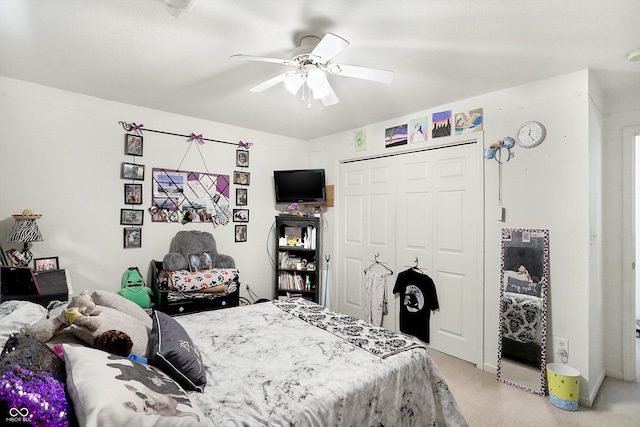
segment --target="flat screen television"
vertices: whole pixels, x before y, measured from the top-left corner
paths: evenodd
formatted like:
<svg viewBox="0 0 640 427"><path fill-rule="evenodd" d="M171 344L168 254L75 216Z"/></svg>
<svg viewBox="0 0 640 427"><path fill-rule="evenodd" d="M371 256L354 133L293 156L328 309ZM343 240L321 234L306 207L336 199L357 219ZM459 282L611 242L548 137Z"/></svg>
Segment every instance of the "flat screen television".
<svg viewBox="0 0 640 427"><path fill-rule="evenodd" d="M279 204L296 203L305 204L318 204L326 202L325 173L325 169L307 169L303 170L284 170L274 171L274 179L276 203Z"/></svg>

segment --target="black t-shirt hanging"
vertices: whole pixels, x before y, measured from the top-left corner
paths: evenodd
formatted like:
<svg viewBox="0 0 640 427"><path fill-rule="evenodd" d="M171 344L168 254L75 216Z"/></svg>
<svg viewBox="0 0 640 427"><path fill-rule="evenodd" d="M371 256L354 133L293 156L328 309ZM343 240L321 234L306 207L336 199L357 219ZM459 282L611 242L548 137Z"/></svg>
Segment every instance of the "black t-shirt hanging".
<svg viewBox="0 0 640 427"><path fill-rule="evenodd" d="M435 310L439 308L435 285L433 281L428 275L419 272L413 269L408 269L398 274L393 293L400 293L400 330L405 333L412 335L429 344L429 329L430 311Z"/></svg>

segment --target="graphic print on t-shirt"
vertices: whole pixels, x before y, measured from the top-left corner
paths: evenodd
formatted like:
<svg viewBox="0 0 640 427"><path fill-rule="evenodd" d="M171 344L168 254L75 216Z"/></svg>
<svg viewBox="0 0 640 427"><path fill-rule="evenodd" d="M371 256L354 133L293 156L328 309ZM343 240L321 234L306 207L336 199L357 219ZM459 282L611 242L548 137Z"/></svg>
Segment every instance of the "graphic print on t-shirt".
<svg viewBox="0 0 640 427"><path fill-rule="evenodd" d="M409 312L417 312L421 311L424 307L425 298L421 290L416 286L412 284L406 286L403 304Z"/></svg>

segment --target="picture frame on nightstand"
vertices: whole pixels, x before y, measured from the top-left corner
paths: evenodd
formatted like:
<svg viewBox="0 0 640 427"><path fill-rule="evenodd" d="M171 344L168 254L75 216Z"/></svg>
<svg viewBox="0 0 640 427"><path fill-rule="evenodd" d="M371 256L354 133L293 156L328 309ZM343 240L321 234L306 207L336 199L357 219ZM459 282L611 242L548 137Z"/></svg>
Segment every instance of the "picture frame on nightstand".
<svg viewBox="0 0 640 427"><path fill-rule="evenodd" d="M46 258L36 258L32 261L34 261L34 270L37 272L53 271L59 269L59 257L48 257Z"/></svg>

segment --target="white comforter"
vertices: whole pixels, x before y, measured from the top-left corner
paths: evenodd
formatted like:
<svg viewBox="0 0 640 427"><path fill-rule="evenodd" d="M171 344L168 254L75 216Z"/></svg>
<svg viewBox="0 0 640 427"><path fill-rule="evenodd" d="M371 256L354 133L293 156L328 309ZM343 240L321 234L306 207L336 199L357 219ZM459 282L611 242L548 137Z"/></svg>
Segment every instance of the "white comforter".
<svg viewBox="0 0 640 427"><path fill-rule="evenodd" d="M466 422L440 373L424 348L412 348L383 359L330 333L289 314L270 303L179 316L175 318L185 328L200 351L207 369L208 383L204 393L190 392L190 396L217 426L370 426L375 425L396 426L467 426Z"/></svg>

